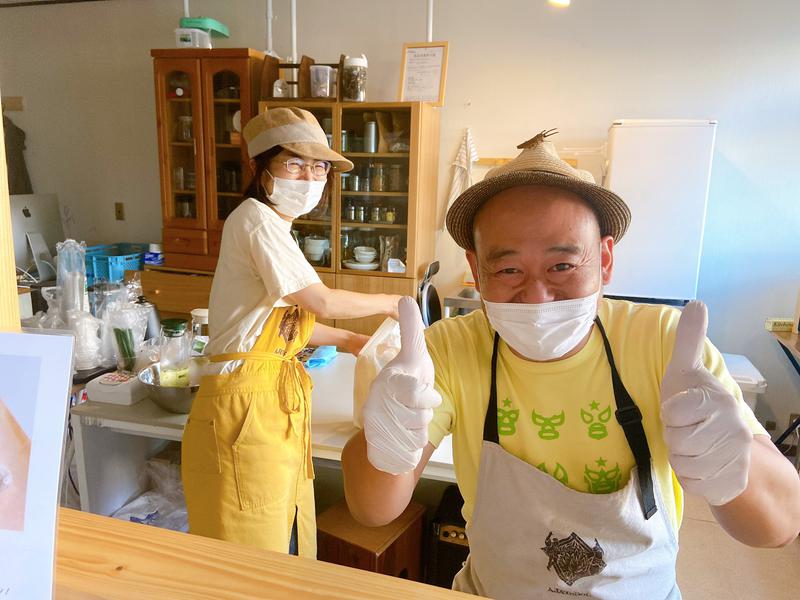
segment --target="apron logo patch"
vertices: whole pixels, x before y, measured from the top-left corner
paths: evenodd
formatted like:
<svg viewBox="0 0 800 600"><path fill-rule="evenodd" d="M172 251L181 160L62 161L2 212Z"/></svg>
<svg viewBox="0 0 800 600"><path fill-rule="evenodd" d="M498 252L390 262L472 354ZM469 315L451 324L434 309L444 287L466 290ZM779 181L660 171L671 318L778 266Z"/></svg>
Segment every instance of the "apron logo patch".
<svg viewBox="0 0 800 600"><path fill-rule="evenodd" d="M545 541L545 546L540 549L547 555L549 560L547 570L553 568L560 579L570 586L579 579L586 577L597 575L605 568L606 564L603 560L604 551L595 538L595 547L591 547L573 531L569 537L560 539L554 537L551 531Z"/></svg>
<svg viewBox="0 0 800 600"><path fill-rule="evenodd" d="M540 427L538 435L541 439L552 440L559 438L560 434L557 428L562 426L565 421L565 414L563 410L558 414L547 417L539 414L534 410L532 413L532 420L534 424Z"/></svg>
<svg viewBox="0 0 800 600"><path fill-rule="evenodd" d="M292 309L286 311L283 316L279 325L279 334L286 342L288 346L298 335L299 314L297 310Z"/></svg>

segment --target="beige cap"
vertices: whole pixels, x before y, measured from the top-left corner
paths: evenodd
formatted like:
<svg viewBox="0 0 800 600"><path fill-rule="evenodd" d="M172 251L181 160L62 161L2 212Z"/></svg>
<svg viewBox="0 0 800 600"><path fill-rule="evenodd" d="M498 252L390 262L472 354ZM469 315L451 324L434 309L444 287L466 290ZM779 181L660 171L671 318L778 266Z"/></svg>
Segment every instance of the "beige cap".
<svg viewBox="0 0 800 600"><path fill-rule="evenodd" d="M489 171L483 180L471 186L456 199L448 211L446 219L447 229L458 245L467 250L474 250L473 233L473 221L478 210L485 202L502 191L511 187L527 185L542 185L560 188L573 192L589 204L597 216L602 236L611 235L617 243L630 225L631 214L629 208L619 196L595 183L591 174L587 171L576 169L559 158L553 144L544 140L556 130L548 130L517 146L523 150L517 157L507 163Z"/></svg>
<svg viewBox="0 0 800 600"><path fill-rule="evenodd" d="M349 171L354 167L353 163L331 149L328 144L327 137L314 116L308 111L294 107L271 108L252 118L246 125L242 133L247 144L248 156L252 158L276 146L280 146L303 157L329 161L334 171Z"/></svg>

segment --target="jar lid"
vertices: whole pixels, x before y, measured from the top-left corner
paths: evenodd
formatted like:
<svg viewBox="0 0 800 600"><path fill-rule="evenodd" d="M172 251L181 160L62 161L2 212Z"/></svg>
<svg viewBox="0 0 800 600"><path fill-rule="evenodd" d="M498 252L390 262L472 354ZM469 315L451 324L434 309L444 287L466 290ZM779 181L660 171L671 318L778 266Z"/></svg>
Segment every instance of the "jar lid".
<svg viewBox="0 0 800 600"><path fill-rule="evenodd" d="M362 53L361 57L345 57L344 62L344 67L350 66L354 66L368 68L368 62L366 56Z"/></svg>
<svg viewBox="0 0 800 600"><path fill-rule="evenodd" d="M193 320L204 324L208 324L208 308L197 308L190 311Z"/></svg>
<svg viewBox="0 0 800 600"><path fill-rule="evenodd" d="M192 116L190 115L186 115L188 116L179 116L178 119L182 121L190 121L192 120Z"/></svg>
<svg viewBox="0 0 800 600"><path fill-rule="evenodd" d="M355 228L351 227L342 227L339 229L343 232L349 232L353 230Z"/></svg>
<svg viewBox="0 0 800 600"><path fill-rule="evenodd" d="M185 333L188 321L185 319L172 318L170 319L166 319L162 321L163 334L169 337L177 337L182 335Z"/></svg>

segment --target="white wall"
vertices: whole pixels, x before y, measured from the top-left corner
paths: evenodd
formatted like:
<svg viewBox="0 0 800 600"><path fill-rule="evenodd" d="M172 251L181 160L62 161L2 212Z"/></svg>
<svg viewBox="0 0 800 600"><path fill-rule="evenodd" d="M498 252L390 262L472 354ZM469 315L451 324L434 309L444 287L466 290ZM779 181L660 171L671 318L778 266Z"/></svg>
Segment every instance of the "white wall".
<svg viewBox="0 0 800 600"><path fill-rule="evenodd" d="M451 162L465 126L470 126L483 156L512 156L516 145L543 128L559 127L558 146L599 146L613 118L715 118L719 121L699 290L711 309L710 338L726 352L746 354L768 379L767 401L757 408L761 417L774 419L784 428L790 411L800 411L800 381L762 327L765 317L791 315L800 284L800 203L796 198L800 129L800 38L797 34L800 6L793 0L776 0L767 4L744 0L674 0L670 2L631 0L576 0L566 12L549 7L544 0L436 0L434 38L451 42L446 104L442 111L439 207L446 197ZM36 192L56 191L73 212L72 234L90 242L157 240L160 234L156 137L150 47L171 47L182 8L181 0L109 0L105 2L0 9L0 87L4 95L24 96L27 110L9 116L28 133L28 164ZM370 60L368 99L395 100L402 42L425 40L425 0L298 0L300 51L322 60L337 60L339 53L366 54ZM192 15L211 15L229 26L233 36L217 45L264 48L264 0L203 1L191 0ZM440 289L451 292L461 279L462 256L446 234L439 237ZM276 0L276 50L289 52L288 0ZM127 221L114 221L113 201L126 201Z"/></svg>

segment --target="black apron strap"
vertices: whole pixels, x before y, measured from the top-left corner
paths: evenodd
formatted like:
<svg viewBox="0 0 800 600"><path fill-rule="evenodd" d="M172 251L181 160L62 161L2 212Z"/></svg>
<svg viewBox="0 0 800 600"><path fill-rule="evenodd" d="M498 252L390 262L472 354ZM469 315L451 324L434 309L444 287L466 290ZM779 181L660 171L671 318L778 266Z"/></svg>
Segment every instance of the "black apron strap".
<svg viewBox="0 0 800 600"><path fill-rule="evenodd" d="M499 444L497 413L496 371L497 365L498 348L500 339L499 334L495 333L494 337L491 367L491 377L489 399L489 404L485 415L483 440Z"/></svg>
<svg viewBox="0 0 800 600"><path fill-rule="evenodd" d="M594 320L600 331L611 371L615 400L617 408L615 413L616 419L622 428L636 463L640 492L640 499L645 519L649 519L657 512L651 468L651 454L642 423L642 413L627 391L618 373L608 339L599 317Z"/></svg>

